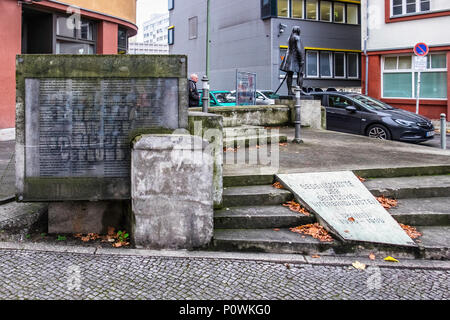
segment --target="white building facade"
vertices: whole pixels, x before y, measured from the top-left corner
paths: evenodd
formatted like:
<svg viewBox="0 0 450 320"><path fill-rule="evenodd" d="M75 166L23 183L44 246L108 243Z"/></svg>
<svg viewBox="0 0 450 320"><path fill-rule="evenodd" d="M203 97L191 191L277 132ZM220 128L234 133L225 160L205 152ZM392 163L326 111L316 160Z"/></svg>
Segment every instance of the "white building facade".
<svg viewBox="0 0 450 320"><path fill-rule="evenodd" d="M143 39L144 43L162 44L167 45L168 43L168 38L167 32L169 25L169 12L162 14L157 14L153 15L148 21L144 22L143 27Z"/></svg>
<svg viewBox="0 0 450 320"><path fill-rule="evenodd" d="M450 74L447 69L450 64L450 0L361 0L362 15L362 46L365 50L362 56L362 83L363 93L367 89L368 94L393 106L412 111L416 111L416 105L418 73L415 69L414 46L418 43L426 43L430 49L427 59L427 68L421 74L420 107L420 114L433 119L438 119L441 113L450 114ZM369 66L366 74L366 62Z"/></svg>

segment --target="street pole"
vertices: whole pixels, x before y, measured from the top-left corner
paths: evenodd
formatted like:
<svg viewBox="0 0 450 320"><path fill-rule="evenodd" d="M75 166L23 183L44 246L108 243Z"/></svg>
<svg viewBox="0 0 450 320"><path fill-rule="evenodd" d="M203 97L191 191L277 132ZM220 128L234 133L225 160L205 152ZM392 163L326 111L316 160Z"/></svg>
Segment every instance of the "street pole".
<svg viewBox="0 0 450 320"><path fill-rule="evenodd" d="M446 123L446 114L442 113L440 116L440 125L441 143L441 148L444 150L446 150L446 130L447 132Z"/></svg>
<svg viewBox="0 0 450 320"><path fill-rule="evenodd" d="M202 100L202 112L207 113L208 113L209 105L210 101L209 97L209 93L210 89L208 76L206 75L205 74L202 78L203 86L202 95L203 93Z"/></svg>
<svg viewBox="0 0 450 320"><path fill-rule="evenodd" d="M419 114L419 102L420 98L421 82L421 73L419 70L418 75L418 80L417 91L416 108L416 114Z"/></svg>
<svg viewBox="0 0 450 320"><path fill-rule="evenodd" d="M293 141L293 143L299 144L304 142L301 139L301 92L301 88L297 85L294 90L295 92L296 101L295 108L295 118L294 122L295 126L295 137Z"/></svg>
<svg viewBox="0 0 450 320"><path fill-rule="evenodd" d="M206 32L206 75L209 79L210 75L210 0L207 0L207 18L206 25L207 23Z"/></svg>

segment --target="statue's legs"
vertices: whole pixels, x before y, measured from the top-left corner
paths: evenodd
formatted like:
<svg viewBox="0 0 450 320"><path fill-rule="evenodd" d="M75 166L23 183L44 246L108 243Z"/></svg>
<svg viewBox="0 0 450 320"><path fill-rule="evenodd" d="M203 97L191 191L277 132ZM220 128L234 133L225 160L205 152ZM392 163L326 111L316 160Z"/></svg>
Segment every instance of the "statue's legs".
<svg viewBox="0 0 450 320"><path fill-rule="evenodd" d="M292 90L293 73L294 72L287 72L287 78L286 82L287 80L288 95L294 95L293 91Z"/></svg>
<svg viewBox="0 0 450 320"><path fill-rule="evenodd" d="M301 90L303 87L304 76L302 72L299 72L297 75L297 84L300 88Z"/></svg>

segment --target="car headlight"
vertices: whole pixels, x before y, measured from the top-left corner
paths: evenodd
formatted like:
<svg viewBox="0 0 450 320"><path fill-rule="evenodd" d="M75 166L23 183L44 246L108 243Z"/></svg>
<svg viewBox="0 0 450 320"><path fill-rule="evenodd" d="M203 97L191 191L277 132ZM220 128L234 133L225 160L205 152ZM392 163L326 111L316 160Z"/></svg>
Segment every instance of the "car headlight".
<svg viewBox="0 0 450 320"><path fill-rule="evenodd" d="M411 127L415 125L416 124L415 122L399 119L395 119L394 121L399 124L406 127Z"/></svg>

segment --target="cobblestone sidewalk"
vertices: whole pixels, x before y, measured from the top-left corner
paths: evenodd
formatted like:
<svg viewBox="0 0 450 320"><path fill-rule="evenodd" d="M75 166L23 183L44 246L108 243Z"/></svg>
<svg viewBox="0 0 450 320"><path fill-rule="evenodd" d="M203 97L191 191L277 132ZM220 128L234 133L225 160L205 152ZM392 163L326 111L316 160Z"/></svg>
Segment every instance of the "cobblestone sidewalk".
<svg viewBox="0 0 450 320"><path fill-rule="evenodd" d="M368 267L365 271L343 266L330 266L306 264L285 266L281 263L236 260L129 256L42 252L22 250L0 250L0 299L193 299L339 299L449 299L450 270L408 269Z"/></svg>

